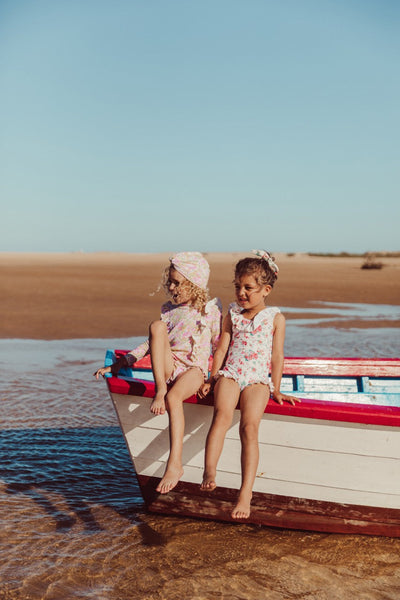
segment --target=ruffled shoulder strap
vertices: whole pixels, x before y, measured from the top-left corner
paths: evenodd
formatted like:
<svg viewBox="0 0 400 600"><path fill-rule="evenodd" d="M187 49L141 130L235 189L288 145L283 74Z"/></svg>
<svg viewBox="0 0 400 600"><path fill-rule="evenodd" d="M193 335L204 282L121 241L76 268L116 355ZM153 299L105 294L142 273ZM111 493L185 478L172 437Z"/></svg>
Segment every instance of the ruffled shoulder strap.
<svg viewBox="0 0 400 600"><path fill-rule="evenodd" d="M261 311L255 316L254 321L254 327L258 327L258 325L262 322L273 322L275 315L281 311L278 307L273 307L267 306L266 308Z"/></svg>
<svg viewBox="0 0 400 600"><path fill-rule="evenodd" d="M254 331L261 323L266 322L273 322L275 315L281 311L278 307L266 307L255 316L253 320L249 321L244 317L242 317L242 310L237 303L232 303L229 307L229 312L231 317L232 323L238 326L240 322L240 329L248 331Z"/></svg>
<svg viewBox="0 0 400 600"><path fill-rule="evenodd" d="M221 314L222 312L222 305L221 300L217 297L216 297L207 302L207 303L205 307L205 313L208 314L214 309L215 311L214 306Z"/></svg>
<svg viewBox="0 0 400 600"><path fill-rule="evenodd" d="M229 312L230 314L234 313L235 314L241 314L242 310L239 305L235 302L229 304Z"/></svg>
<svg viewBox="0 0 400 600"><path fill-rule="evenodd" d="M236 325L243 320L241 315L242 311L241 307L235 302L234 302L230 304L229 305L229 314L231 318L232 324Z"/></svg>
<svg viewBox="0 0 400 600"><path fill-rule="evenodd" d="M215 321L220 321L222 313L222 304L219 298L214 298L207 303L204 310L204 313L200 315L200 321L201 327L210 326L210 322L211 323Z"/></svg>

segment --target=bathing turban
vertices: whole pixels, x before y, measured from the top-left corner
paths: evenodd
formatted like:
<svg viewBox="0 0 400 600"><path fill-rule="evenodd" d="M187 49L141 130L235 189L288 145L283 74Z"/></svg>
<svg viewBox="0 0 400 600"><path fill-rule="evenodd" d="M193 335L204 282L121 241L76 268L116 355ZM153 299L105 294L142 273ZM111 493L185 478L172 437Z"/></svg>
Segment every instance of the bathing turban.
<svg viewBox="0 0 400 600"><path fill-rule="evenodd" d="M182 275L191 282L200 288L205 290L207 287L210 271L209 265L207 261L200 252L180 252L171 257L170 260L171 266L177 270Z"/></svg>

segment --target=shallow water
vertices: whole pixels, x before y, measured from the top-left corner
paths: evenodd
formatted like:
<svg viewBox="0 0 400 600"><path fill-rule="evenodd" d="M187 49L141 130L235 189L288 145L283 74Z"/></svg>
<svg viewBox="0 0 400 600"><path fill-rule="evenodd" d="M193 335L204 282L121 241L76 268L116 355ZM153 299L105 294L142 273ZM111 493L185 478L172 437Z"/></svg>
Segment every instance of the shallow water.
<svg viewBox="0 0 400 600"><path fill-rule="evenodd" d="M282 312L288 315L291 313L300 313L304 315L304 318L295 320L297 324L309 325L309 318L306 316L312 314L321 316L316 318L313 322L326 327L333 321L340 322L345 328L348 322L357 319L367 324L368 322L391 321L399 323L400 317L400 306L392 305L359 304L355 303L331 303L318 301L309 303L312 307L303 308L281 307Z"/></svg>
<svg viewBox="0 0 400 600"><path fill-rule="evenodd" d="M249 525L220 523L147 514L144 510L131 463L104 382L96 382L91 373L102 363L106 347L133 348L139 339L77 340L58 341L0 340L1 394L0 465L0 600L66 600L78 598L95 600L168 599L322 600L389 599L397 600L400 596L400 540L387 538L317 534L262 528ZM288 322L286 355L391 357L400 356L400 336L397 328L351 330L327 328L312 329L302 320Z"/></svg>

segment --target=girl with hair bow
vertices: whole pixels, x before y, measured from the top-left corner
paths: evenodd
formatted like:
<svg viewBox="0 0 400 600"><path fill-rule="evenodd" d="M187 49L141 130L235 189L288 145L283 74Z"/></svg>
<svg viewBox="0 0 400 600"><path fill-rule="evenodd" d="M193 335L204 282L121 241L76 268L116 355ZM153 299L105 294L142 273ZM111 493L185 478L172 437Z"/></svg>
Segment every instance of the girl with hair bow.
<svg viewBox="0 0 400 600"><path fill-rule="evenodd" d="M220 340L214 357L210 378L202 387L199 395L204 398L215 383L213 420L206 440L205 465L201 490L212 491L216 486L216 474L218 461L221 454L226 433L231 425L234 411L238 403L241 412L240 425L242 481L237 502L231 513L233 519L245 519L249 517L252 492L259 460L258 433L259 425L270 396L281 405L285 400L293 405L298 399L280 392L284 355L285 319L278 307L266 307L266 300L277 278L279 270L273 257L266 251L254 250L255 257L241 259L236 265L234 282L237 302L230 305L228 315L224 318Z"/></svg>

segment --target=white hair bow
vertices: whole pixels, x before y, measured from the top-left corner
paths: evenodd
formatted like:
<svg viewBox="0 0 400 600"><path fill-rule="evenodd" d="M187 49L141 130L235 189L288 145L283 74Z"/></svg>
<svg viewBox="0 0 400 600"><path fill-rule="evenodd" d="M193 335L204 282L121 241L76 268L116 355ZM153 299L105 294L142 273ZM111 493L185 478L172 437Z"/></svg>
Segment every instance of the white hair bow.
<svg viewBox="0 0 400 600"><path fill-rule="evenodd" d="M280 271L277 265L274 261L270 254L266 251L264 250L254 250L253 248L252 253L259 257L264 259L268 264L272 271L276 274Z"/></svg>

